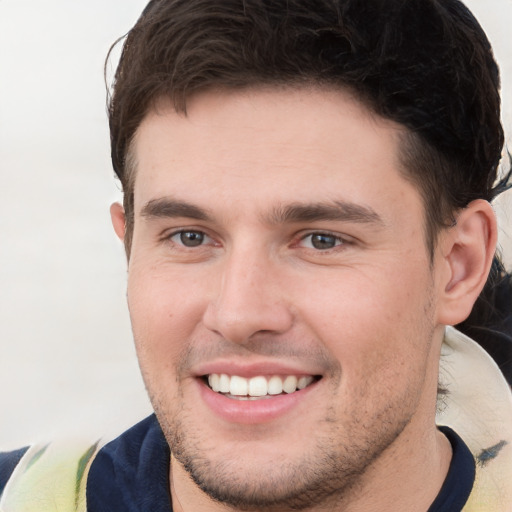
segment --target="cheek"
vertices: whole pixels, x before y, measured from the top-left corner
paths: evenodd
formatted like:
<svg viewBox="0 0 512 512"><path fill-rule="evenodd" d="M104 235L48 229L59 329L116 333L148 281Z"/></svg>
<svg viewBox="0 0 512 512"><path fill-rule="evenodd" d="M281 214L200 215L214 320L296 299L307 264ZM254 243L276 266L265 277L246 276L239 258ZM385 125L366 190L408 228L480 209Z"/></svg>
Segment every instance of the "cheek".
<svg viewBox="0 0 512 512"><path fill-rule="evenodd" d="M151 366L152 371L159 369L166 372L174 368L187 344L201 320L203 312L202 301L197 292L198 284L193 279L185 280L186 286L183 285L183 280L158 266L147 266L131 265L128 282L128 302L134 337L141 368Z"/></svg>
<svg viewBox="0 0 512 512"><path fill-rule="evenodd" d="M303 300L301 304L299 314L314 331L315 335L341 364L345 377L361 378L361 373L379 373L388 377L409 374L424 365L432 332L433 316L427 291L431 286L427 275L419 276L417 272L396 272L379 268L372 272L346 272L338 277L322 280L318 279L309 281L303 297L323 297L320 301Z"/></svg>

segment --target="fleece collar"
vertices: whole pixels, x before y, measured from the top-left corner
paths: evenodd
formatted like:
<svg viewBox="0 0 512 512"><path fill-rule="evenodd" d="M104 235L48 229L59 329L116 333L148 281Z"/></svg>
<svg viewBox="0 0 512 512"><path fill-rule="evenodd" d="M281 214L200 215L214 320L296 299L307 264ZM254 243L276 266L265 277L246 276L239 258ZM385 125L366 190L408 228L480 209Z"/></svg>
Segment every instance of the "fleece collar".
<svg viewBox="0 0 512 512"><path fill-rule="evenodd" d="M509 386L495 362L478 344L452 327L447 327L442 347L440 365L440 386L448 391L441 397L436 421L438 425L448 426L457 432L471 450L476 462L476 476L474 488L463 512L512 512L512 394Z"/></svg>

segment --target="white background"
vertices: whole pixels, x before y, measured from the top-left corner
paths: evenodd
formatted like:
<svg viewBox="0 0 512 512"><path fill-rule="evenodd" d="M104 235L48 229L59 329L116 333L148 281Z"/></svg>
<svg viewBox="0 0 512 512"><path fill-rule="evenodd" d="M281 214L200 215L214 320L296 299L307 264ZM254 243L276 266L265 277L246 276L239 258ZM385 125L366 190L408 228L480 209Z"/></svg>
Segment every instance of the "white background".
<svg viewBox="0 0 512 512"><path fill-rule="evenodd" d="M121 197L110 166L103 74L104 59L111 43L129 29L146 3L142 0L0 0L0 448L13 448L32 441L85 432L115 434L151 412L138 371L125 304L126 265L123 251L110 226L108 206ZM466 2L479 18L494 45L503 76L505 123L509 141L512 130L512 0L470 0ZM503 232L511 225L512 214L497 206L502 222L501 241L508 259L512 263L512 239Z"/></svg>

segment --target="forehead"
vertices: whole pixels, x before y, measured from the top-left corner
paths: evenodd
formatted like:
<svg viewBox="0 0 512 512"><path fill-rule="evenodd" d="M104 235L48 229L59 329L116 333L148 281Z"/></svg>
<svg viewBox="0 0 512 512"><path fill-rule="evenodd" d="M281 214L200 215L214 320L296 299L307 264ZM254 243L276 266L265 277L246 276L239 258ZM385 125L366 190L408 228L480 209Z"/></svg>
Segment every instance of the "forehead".
<svg viewBox="0 0 512 512"><path fill-rule="evenodd" d="M136 214L149 201L168 195L206 207L210 206L224 210L261 212L290 203L345 200L355 204L369 205L373 209L396 203L406 208L412 203L421 203L418 193L402 175L399 151L400 136L405 129L396 124L378 117L345 91L316 88L296 88L206 92L193 97L188 104L186 115L176 113L169 103L162 101L145 118L137 132L132 149L136 168L134 195Z"/></svg>

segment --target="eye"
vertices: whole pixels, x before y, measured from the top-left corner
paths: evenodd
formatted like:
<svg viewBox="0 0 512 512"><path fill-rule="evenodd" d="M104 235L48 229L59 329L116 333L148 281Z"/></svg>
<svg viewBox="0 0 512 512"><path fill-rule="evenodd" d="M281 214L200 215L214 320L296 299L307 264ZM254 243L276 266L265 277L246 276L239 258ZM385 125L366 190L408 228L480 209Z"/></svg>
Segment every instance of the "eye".
<svg viewBox="0 0 512 512"><path fill-rule="evenodd" d="M184 230L173 234L170 238L171 241L179 245L190 248L198 247L212 240L206 234L200 231L188 230Z"/></svg>
<svg viewBox="0 0 512 512"><path fill-rule="evenodd" d="M344 241L338 236L328 233L322 233L311 233L302 238L301 243L304 247L319 250L328 250L344 244Z"/></svg>

